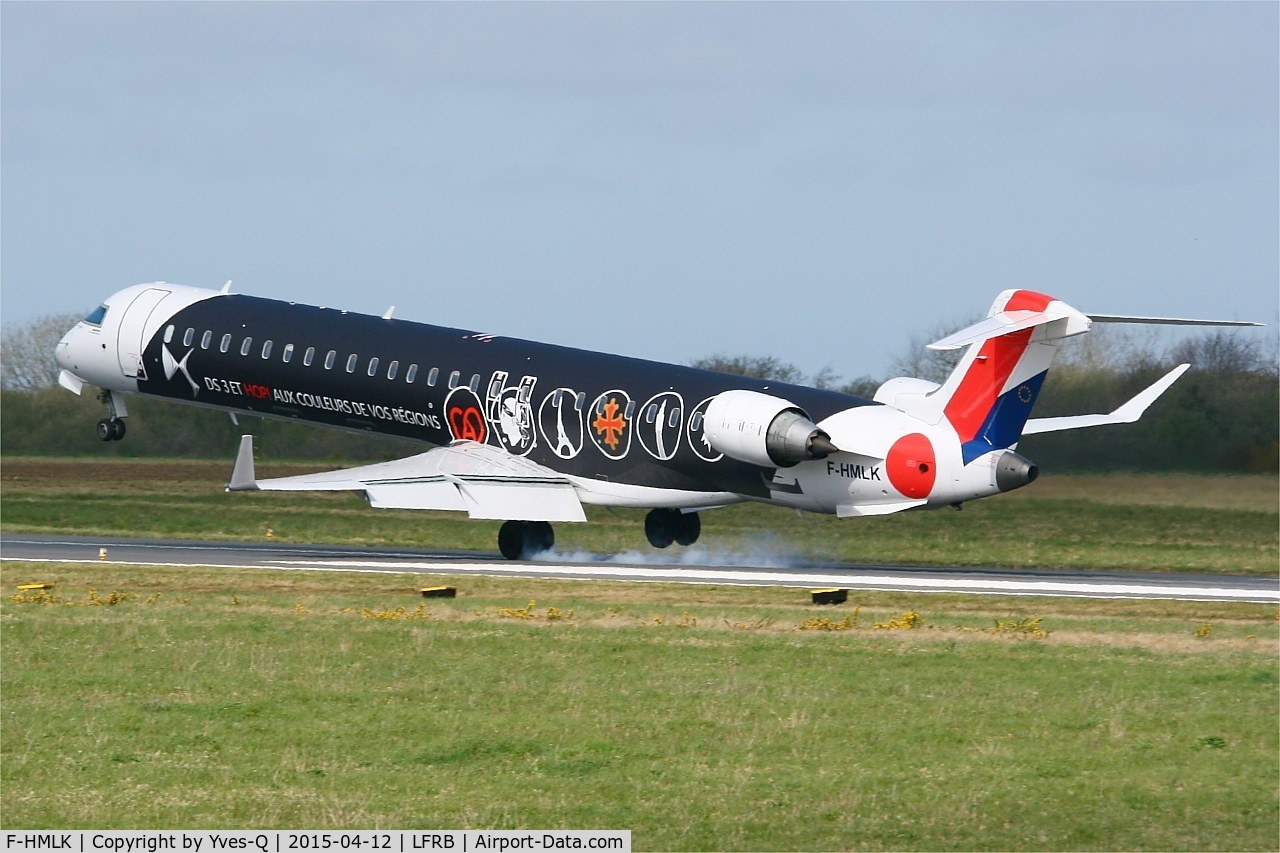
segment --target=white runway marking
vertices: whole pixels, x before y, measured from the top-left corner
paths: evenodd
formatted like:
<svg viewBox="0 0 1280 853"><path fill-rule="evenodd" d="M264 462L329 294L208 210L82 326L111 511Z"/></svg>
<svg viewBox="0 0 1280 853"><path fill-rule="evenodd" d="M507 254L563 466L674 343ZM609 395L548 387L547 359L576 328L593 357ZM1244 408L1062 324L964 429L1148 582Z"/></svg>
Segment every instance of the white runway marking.
<svg viewBox="0 0 1280 853"><path fill-rule="evenodd" d="M371 573L389 575L476 575L717 585L816 587L908 592L988 595L1231 601L1280 604L1280 579L1227 576L1065 571L823 565L785 567L764 557L733 555L733 562L713 562L718 555L685 554L682 560L670 563L642 563L653 555L548 554L533 562L509 562L480 555L474 560L460 554L433 554L386 550L366 554L355 548L336 553L312 546L265 546L242 543L150 542L142 540L98 540L85 537L33 538L0 535L4 550L0 560L40 563L121 564L183 568L195 566L298 571ZM108 560L85 558L104 547L110 550Z"/></svg>
<svg viewBox="0 0 1280 853"><path fill-rule="evenodd" d="M1158 584L1141 584L1064 582L1035 579L1013 580L839 574L795 572L749 571L730 569L695 569L688 567L649 567L561 565L550 563L456 563L432 562L395 562L396 569L435 574L475 574L671 582L722 585L837 587L895 591L940 591L975 594L1128 598L1168 598L1202 600L1280 601L1280 592L1273 595L1252 590ZM379 567L388 568L386 563L356 560L271 561L282 566L317 568L321 567L369 570Z"/></svg>

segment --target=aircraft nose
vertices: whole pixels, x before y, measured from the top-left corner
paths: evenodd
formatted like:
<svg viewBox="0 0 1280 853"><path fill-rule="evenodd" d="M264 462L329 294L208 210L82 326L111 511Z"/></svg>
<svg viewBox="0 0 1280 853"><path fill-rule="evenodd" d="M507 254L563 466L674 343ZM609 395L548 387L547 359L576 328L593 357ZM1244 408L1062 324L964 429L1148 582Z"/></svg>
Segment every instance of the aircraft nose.
<svg viewBox="0 0 1280 853"><path fill-rule="evenodd" d="M56 346L54 355L57 365L62 369L69 370L73 369L74 360L73 355L74 343L77 337L77 328L73 328L64 335Z"/></svg>

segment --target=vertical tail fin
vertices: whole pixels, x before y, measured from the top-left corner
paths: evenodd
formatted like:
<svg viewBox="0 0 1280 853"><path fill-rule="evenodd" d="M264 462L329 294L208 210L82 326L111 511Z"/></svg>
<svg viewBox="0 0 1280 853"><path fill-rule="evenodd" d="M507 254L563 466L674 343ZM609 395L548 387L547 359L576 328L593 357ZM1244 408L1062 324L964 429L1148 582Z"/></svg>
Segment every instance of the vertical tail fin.
<svg viewBox="0 0 1280 853"><path fill-rule="evenodd" d="M1088 331L1091 324L1088 316L1046 295L1027 290L1007 290L998 296L985 320L930 345L930 349L968 349L946 383L915 400L901 399L896 403L914 415L935 424L945 419L959 435L965 464L994 449L1008 448L1018 442L1056 351L1058 340Z"/></svg>
<svg viewBox="0 0 1280 853"><path fill-rule="evenodd" d="M934 426L945 420L959 436L965 465L992 450L1013 447L1024 433L1045 432L1111 423L1131 423L1182 374L1187 365L1175 369L1150 388L1111 414L1036 420L1028 428L1028 419L1061 339L1089 332L1093 322L1220 326L1259 326L1253 322L1094 314L1087 315L1051 297L1029 290L1006 290L997 297L986 319L928 346L936 350L967 349L957 367L942 386L919 379L903 378L888 380L875 394L876 401L890 405Z"/></svg>

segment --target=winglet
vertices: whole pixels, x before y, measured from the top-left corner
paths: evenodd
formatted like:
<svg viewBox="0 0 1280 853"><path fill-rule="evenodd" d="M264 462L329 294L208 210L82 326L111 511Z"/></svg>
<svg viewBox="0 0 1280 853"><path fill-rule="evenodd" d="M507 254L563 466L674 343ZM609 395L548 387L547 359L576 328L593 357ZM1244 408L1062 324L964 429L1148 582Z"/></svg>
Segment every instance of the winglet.
<svg viewBox="0 0 1280 853"><path fill-rule="evenodd" d="M243 435L234 467L226 487L226 491L241 491L258 490L253 455L253 435Z"/></svg>
<svg viewBox="0 0 1280 853"><path fill-rule="evenodd" d="M1035 419L1029 420L1023 430L1023 435L1068 430L1102 425L1132 423L1137 421L1154 402L1189 368L1190 364L1182 364L1172 370L1159 380L1109 414L1093 414Z"/></svg>

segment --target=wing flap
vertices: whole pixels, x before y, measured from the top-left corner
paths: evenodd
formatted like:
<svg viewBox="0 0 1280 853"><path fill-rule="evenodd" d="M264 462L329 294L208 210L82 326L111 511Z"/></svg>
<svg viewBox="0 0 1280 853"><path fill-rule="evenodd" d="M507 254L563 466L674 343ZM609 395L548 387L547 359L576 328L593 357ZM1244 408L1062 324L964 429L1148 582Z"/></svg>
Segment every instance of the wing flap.
<svg viewBox="0 0 1280 853"><path fill-rule="evenodd" d="M570 481L553 470L497 449L471 442L463 442L398 460L328 472L258 480L254 469L252 436L243 436L233 472L227 486L228 491L264 490L285 491L360 491L375 508L418 509L465 511L473 518L579 522L587 520L577 493Z"/></svg>

